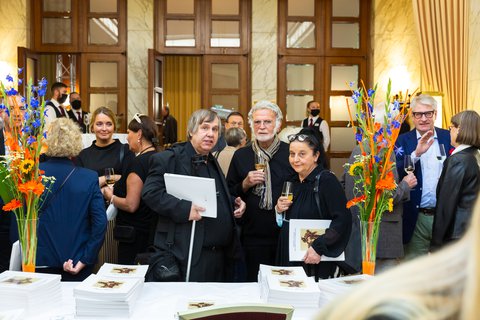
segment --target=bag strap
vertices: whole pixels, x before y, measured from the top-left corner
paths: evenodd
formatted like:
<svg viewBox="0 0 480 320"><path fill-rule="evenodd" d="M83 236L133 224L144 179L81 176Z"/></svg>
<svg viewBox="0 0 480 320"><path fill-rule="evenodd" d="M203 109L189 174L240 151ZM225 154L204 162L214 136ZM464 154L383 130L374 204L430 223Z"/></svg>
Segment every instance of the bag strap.
<svg viewBox="0 0 480 320"><path fill-rule="evenodd" d="M314 194L315 200L319 213L320 217L323 218L323 216L320 204L319 189L319 183L322 176L325 172L331 172L330 170L324 169L326 170L322 170L319 174L317 174L315 178L314 189Z"/></svg>
<svg viewBox="0 0 480 320"><path fill-rule="evenodd" d="M120 165L122 165L122 162L124 158L125 152L125 146L127 145L122 144L122 147L121 147L119 155Z"/></svg>
<svg viewBox="0 0 480 320"><path fill-rule="evenodd" d="M63 181L59 188L57 189L53 195L49 198L47 203L46 204L42 204L43 209L48 208L48 207L53 200L61 190L65 184L66 182L76 169L76 167L73 167L73 168Z"/></svg>

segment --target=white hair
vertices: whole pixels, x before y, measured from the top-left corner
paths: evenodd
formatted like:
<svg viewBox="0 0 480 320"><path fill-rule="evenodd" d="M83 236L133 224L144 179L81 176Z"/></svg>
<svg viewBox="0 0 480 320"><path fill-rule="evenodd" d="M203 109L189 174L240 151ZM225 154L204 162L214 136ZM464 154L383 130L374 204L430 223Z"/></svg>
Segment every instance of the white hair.
<svg viewBox="0 0 480 320"><path fill-rule="evenodd" d="M411 106L412 111L415 111L415 108L418 103L431 106L435 110L433 111L437 111L437 101L431 96L427 94L421 94L419 95L414 97L411 102L410 106Z"/></svg>
<svg viewBox="0 0 480 320"><path fill-rule="evenodd" d="M276 120L275 133L276 131L277 133L281 126L283 118L283 114L278 105L270 101L266 100L260 100L252 107L248 114L248 121L251 128L252 132L254 132L253 127L253 113L259 110L265 109L270 110L274 112L276 116Z"/></svg>

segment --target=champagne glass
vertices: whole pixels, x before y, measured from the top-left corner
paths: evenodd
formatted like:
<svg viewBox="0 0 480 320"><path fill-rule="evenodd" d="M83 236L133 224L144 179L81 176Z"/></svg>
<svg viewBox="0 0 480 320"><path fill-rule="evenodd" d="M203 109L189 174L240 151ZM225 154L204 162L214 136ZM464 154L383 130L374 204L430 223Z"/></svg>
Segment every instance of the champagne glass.
<svg viewBox="0 0 480 320"><path fill-rule="evenodd" d="M442 162L446 159L446 155L445 148L443 144L439 144L439 153L437 155L437 160L442 161Z"/></svg>
<svg viewBox="0 0 480 320"><path fill-rule="evenodd" d="M115 183L114 170L113 168L106 168L105 171L105 180L108 187L112 188Z"/></svg>
<svg viewBox="0 0 480 320"><path fill-rule="evenodd" d="M266 165L264 160L261 156L259 151L255 156L255 169L258 171L264 172ZM261 186L257 185L258 188L263 189L265 188L265 185L263 183Z"/></svg>
<svg viewBox="0 0 480 320"><path fill-rule="evenodd" d="M255 159L255 168L257 171L261 171L263 172L266 166L266 165L263 158L260 155L260 153L257 153Z"/></svg>
<svg viewBox="0 0 480 320"><path fill-rule="evenodd" d="M293 201L293 191L292 193L293 187L293 183L289 181L285 181L283 185L282 192L282 194L280 195L287 197L289 201Z"/></svg>
<svg viewBox="0 0 480 320"><path fill-rule="evenodd" d="M412 173L415 169L415 165L413 160L411 156L412 155L406 155L404 159L404 169L407 174Z"/></svg>
<svg viewBox="0 0 480 320"><path fill-rule="evenodd" d="M89 126L91 119L91 114L89 113L85 113L83 119L83 121L86 127L86 133L90 133L90 130Z"/></svg>

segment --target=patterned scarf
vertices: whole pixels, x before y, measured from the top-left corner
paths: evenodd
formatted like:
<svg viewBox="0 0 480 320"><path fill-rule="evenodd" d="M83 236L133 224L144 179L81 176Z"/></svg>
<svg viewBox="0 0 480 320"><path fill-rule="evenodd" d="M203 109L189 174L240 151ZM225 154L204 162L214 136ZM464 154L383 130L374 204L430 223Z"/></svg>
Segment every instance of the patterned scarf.
<svg viewBox="0 0 480 320"><path fill-rule="evenodd" d="M280 141L276 135L271 145L266 149L262 149L258 144L257 140L255 139L252 144L252 148L255 154L255 157L260 158L261 162L265 164L264 172L265 174L265 180L264 184L260 184L256 185L253 191L254 194L260 196L260 200L259 207L266 210L273 210L272 194L271 177L269 162L275 154L279 149L280 145ZM258 161L257 159L254 161Z"/></svg>

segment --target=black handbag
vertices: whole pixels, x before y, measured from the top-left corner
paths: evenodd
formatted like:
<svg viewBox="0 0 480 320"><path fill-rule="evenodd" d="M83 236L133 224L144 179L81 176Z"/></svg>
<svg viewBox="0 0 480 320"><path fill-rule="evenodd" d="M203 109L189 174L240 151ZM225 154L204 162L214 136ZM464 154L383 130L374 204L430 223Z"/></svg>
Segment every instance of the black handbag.
<svg viewBox="0 0 480 320"><path fill-rule="evenodd" d="M148 264L149 266L145 278L145 282L176 282L182 280L180 269L177 261L174 255L171 251L171 247L173 246L174 239L175 223L170 220L166 242L168 249L164 249L154 246L150 246L145 253L138 254L135 259L135 264Z"/></svg>

